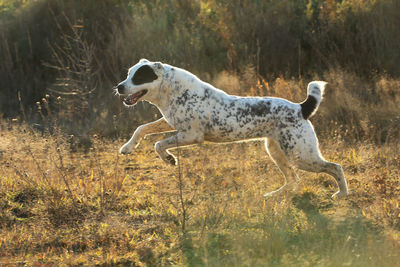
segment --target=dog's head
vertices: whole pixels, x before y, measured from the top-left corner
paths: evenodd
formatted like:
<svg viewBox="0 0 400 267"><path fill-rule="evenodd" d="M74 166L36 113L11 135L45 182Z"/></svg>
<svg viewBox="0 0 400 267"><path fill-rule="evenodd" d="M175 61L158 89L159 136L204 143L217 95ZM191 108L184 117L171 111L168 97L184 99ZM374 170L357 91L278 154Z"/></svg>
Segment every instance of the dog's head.
<svg viewBox="0 0 400 267"><path fill-rule="evenodd" d="M162 63L158 62L151 62L146 59L141 59L138 63L129 69L128 75L126 79L117 85L116 90L118 94L124 96L124 100L123 101L125 105L130 106L134 105L140 100L150 100L157 94L161 84L163 71L163 67Z"/></svg>

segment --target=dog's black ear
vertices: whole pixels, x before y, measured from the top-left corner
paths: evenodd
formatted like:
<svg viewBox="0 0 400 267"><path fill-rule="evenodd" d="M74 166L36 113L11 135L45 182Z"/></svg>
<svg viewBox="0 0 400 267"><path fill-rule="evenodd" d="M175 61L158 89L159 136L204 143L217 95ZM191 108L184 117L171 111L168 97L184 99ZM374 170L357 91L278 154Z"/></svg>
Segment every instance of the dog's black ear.
<svg viewBox="0 0 400 267"><path fill-rule="evenodd" d="M136 71L133 77L132 76L132 81L134 85L138 85L146 83L149 83L157 79L158 77L155 73L153 69L148 65L144 65L139 68Z"/></svg>

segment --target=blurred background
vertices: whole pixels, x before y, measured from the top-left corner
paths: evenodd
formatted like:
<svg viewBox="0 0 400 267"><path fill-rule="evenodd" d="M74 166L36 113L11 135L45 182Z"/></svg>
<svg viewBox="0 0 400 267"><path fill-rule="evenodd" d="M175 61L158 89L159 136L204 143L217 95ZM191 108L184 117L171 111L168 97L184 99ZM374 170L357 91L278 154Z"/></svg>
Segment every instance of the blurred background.
<svg viewBox="0 0 400 267"><path fill-rule="evenodd" d="M86 135L95 134L110 137L125 136L140 123L159 117L156 108L144 103L128 109L123 106L119 98L113 94L112 87L125 78L129 67L133 65L141 58L163 62L187 69L206 81L231 93L243 95L267 95L284 97L296 102L305 99L307 83L313 79L322 79L329 82L326 98L316 118L318 131L333 135L339 135L351 141L368 139L379 144L398 137L400 87L400 0L270 0L266 1L250 0L146 0L1 0L0 6L0 116L8 120L26 121L40 129L55 123L70 134Z"/></svg>

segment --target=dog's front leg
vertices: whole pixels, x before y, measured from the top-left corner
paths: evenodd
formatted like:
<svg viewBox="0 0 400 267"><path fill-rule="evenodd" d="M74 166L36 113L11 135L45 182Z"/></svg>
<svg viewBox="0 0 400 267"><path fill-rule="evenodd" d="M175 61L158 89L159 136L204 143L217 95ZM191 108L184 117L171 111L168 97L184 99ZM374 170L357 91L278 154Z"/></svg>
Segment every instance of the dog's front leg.
<svg viewBox="0 0 400 267"><path fill-rule="evenodd" d="M137 128L132 136L128 142L121 147L120 152L122 154L130 154L133 150L135 148L139 145L141 139L148 134L152 133L156 133L169 131L174 130L167 122L164 118L161 118L153 122L142 125Z"/></svg>
<svg viewBox="0 0 400 267"><path fill-rule="evenodd" d="M170 147L171 148L182 146L185 146L193 144L200 143L204 141L204 137L202 134L190 132L178 132L177 134L173 136L160 141L155 144L155 149L157 153L158 153L162 160L168 164L175 165L177 164L177 160L175 156L167 151Z"/></svg>

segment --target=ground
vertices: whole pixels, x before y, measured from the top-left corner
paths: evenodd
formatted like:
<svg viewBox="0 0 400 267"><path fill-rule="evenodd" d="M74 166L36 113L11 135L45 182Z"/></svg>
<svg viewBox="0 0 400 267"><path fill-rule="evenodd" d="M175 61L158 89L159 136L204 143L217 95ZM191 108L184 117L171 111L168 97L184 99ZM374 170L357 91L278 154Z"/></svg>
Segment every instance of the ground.
<svg viewBox="0 0 400 267"><path fill-rule="evenodd" d="M55 130L51 134L38 132L24 124L16 122L1 122L0 139L0 265L48 266L61 264L72 265L111 265L115 264L139 266L166 265L213 266L395 266L400 261L400 181L400 145L395 143L378 146L368 143L346 143L339 137L321 138L321 151L328 160L342 164L349 185L350 195L342 200L329 198L338 189L333 179L327 175L298 171L301 181L296 191L265 199L263 194L279 187L284 182L279 172L267 155L262 141L227 144L204 144L174 150L181 163L176 167L165 165L152 148L161 135L154 135L144 140L134 154L126 156L117 154L125 139L112 140L91 135L84 143L81 138L69 136Z"/></svg>

